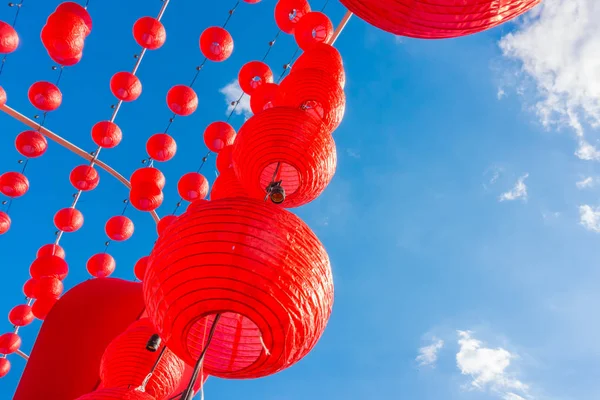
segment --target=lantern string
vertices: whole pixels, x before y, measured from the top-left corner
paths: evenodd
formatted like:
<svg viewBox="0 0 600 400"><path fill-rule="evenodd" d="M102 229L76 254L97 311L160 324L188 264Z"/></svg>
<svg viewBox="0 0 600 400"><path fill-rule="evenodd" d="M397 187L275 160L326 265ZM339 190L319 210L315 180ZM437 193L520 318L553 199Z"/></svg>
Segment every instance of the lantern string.
<svg viewBox="0 0 600 400"><path fill-rule="evenodd" d="M145 392L146 387L151 378L152 378L153 374L161 360L167 348L167 346L163 346L163 347L150 371L140 386L135 389L135 390L143 392Z"/></svg>
<svg viewBox="0 0 600 400"><path fill-rule="evenodd" d="M20 12L21 7L24 1L25 0L22 0L18 3L9 3L9 7L17 7L13 21L12 26L15 29L16 25ZM2 74L8 55L7 53L2 59L0 67L0 75Z"/></svg>

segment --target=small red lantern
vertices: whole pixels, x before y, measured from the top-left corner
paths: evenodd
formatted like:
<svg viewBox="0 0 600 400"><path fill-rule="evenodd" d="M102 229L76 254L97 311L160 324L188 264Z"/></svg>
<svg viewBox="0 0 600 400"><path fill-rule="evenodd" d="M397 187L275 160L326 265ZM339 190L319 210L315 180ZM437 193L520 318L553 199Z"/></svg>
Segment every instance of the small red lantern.
<svg viewBox="0 0 600 400"><path fill-rule="evenodd" d="M228 31L220 27L213 26L208 28L201 34L199 43L202 54L208 59L212 61L219 62L224 61L230 57L233 51L234 45L233 40Z"/></svg>
<svg viewBox="0 0 600 400"><path fill-rule="evenodd" d="M132 221L125 216L121 215L119 216L115 216L109 219L105 225L105 231L107 235L111 240L120 241L124 241L128 239L133 235L134 231L134 225Z"/></svg>
<svg viewBox="0 0 600 400"><path fill-rule="evenodd" d="M146 149L148 154L153 160L161 162L165 162L171 160L175 156L177 149L177 145L175 140L169 135L165 133L159 133L154 135L149 138L146 144Z"/></svg>
<svg viewBox="0 0 600 400"><path fill-rule="evenodd" d="M54 219L55 226L61 231L70 233L79 230L82 226L84 222L84 218L82 213L78 210L74 208L65 208L60 210L55 214Z"/></svg>
<svg viewBox="0 0 600 400"><path fill-rule="evenodd" d="M252 96L254 92L260 85L273 82L273 74L268 65L260 61L252 61L245 64L240 70L238 77L239 85L243 92L251 96Z"/></svg>
<svg viewBox="0 0 600 400"><path fill-rule="evenodd" d="M91 132L92 138L95 144L101 147L108 148L112 148L117 146L121 142L122 138L122 133L120 129L114 122L106 121L101 121L94 125Z"/></svg>
<svg viewBox="0 0 600 400"><path fill-rule="evenodd" d="M10 25L0 20L0 53L8 54L14 52L17 48L19 44L19 38L17 33L14 28Z"/></svg>
<svg viewBox="0 0 600 400"><path fill-rule="evenodd" d="M305 51L308 50L318 43L329 43L329 42L333 36L334 28L329 18L323 12L309 12L302 17L298 22L295 28L294 36L297 43L300 48Z"/></svg>
<svg viewBox="0 0 600 400"><path fill-rule="evenodd" d="M9 230L11 226L11 219L9 215L5 212L4 211L0 211L0 235L4 234L9 231Z"/></svg>
<svg viewBox="0 0 600 400"><path fill-rule="evenodd" d="M148 260L149 256L144 256L137 261L134 267L134 273L137 279L141 281L143 280L147 268Z"/></svg>
<svg viewBox="0 0 600 400"><path fill-rule="evenodd" d="M35 298L35 292L37 284L37 282L35 279L31 278L31 279L27 280L23 286L23 291L24 295L28 298Z"/></svg>
<svg viewBox="0 0 600 400"><path fill-rule="evenodd" d="M129 199L132 206L138 210L147 212L156 210L162 203L164 199L164 195L161 189L155 185L150 183L140 183L130 191Z"/></svg>
<svg viewBox="0 0 600 400"><path fill-rule="evenodd" d="M79 17L84 23L86 28L85 33L86 36L90 34L92 30L92 20L90 15L86 9L80 5L74 2L63 2L56 8L55 13L70 13L75 15Z"/></svg>
<svg viewBox="0 0 600 400"><path fill-rule="evenodd" d="M341 56L339 52L333 46L323 43L318 43L302 54L294 63L292 69L292 73L306 68L319 69L336 79L342 89L345 87L345 73Z"/></svg>
<svg viewBox="0 0 600 400"><path fill-rule="evenodd" d="M256 114L266 109L274 107L279 87L279 85L272 83L265 83L265 84L258 86L254 91L250 99L250 106L253 113Z"/></svg>
<svg viewBox="0 0 600 400"><path fill-rule="evenodd" d="M19 152L21 154L26 157L33 158L39 157L45 153L47 149L48 144L46 138L40 133L36 131L29 130L20 133L16 138L15 142L15 146Z"/></svg>
<svg viewBox="0 0 600 400"><path fill-rule="evenodd" d="M42 42L50 57L56 62L62 65L75 65L80 59L81 61L86 36L91 32L91 19L89 19L90 25L88 26L86 22L78 12L71 12L68 10L59 11L58 9L49 16L45 25L42 29L41 34ZM85 13L89 16L84 9Z"/></svg>
<svg viewBox="0 0 600 400"><path fill-rule="evenodd" d="M160 219L160 220L157 225L157 234L160 236L170 224L178 218L176 215L167 215Z"/></svg>
<svg viewBox="0 0 600 400"><path fill-rule="evenodd" d="M0 85L0 106L4 106L6 104L7 100L7 95L5 90Z"/></svg>
<svg viewBox="0 0 600 400"><path fill-rule="evenodd" d="M63 259L65 259L65 255L66 255L64 250L61 246L54 244L46 244L39 248L39 249L36 255L38 257L40 257L48 255L54 255L59 257Z"/></svg>
<svg viewBox="0 0 600 400"><path fill-rule="evenodd" d="M155 18L146 16L141 18L136 21L133 27L133 35L137 43L141 46L149 50L156 50L163 46L166 40L166 31L162 23Z"/></svg>
<svg viewBox="0 0 600 400"><path fill-rule="evenodd" d="M106 253L99 253L94 255L88 259L86 266L89 273L93 276L99 278L105 278L110 276L114 271L116 267L116 263L113 257Z"/></svg>
<svg viewBox="0 0 600 400"><path fill-rule="evenodd" d="M25 175L21 173L17 172L6 172L0 176L0 192L5 195L9 197L14 198L22 196L29 190L29 182Z"/></svg>
<svg viewBox="0 0 600 400"><path fill-rule="evenodd" d="M64 288L63 284L61 280L55 277L51 276L46 276L48 277L43 277L36 280L35 290L35 294L33 297L37 299L58 299L63 292Z"/></svg>
<svg viewBox="0 0 600 400"><path fill-rule="evenodd" d="M206 178L199 173L193 172L185 174L181 177L178 183L178 192L181 197L185 200L190 202L199 199L203 199L207 196L209 188L208 182Z"/></svg>
<svg viewBox="0 0 600 400"><path fill-rule="evenodd" d="M275 20L278 27L284 32L289 34L293 34L297 23L301 20L302 17L311 11L310 6L307 0L279 0L275 7Z"/></svg>
<svg viewBox="0 0 600 400"><path fill-rule="evenodd" d="M44 299L39 299L34 302L32 307L32 311L35 317L41 320L44 320L54 305L58 300L54 298L46 298Z"/></svg>
<svg viewBox="0 0 600 400"><path fill-rule="evenodd" d="M18 351L22 343L22 341L19 335L15 333L9 332L11 333L6 333L0 336L0 354L6 354L4 355L12 354Z"/></svg>
<svg viewBox="0 0 600 400"><path fill-rule="evenodd" d="M34 287L35 287L34 291L35 295L29 297L35 297L37 294L37 286L42 278L53 277L62 280L67 276L69 270L68 265L65 260L55 255L45 255L35 259L30 267L30 275L35 281Z"/></svg>
<svg viewBox="0 0 600 400"><path fill-rule="evenodd" d="M233 146L229 145L224 147L217 155L216 160L216 164L217 170L221 173L225 172L228 169L232 167L232 154Z"/></svg>
<svg viewBox="0 0 600 400"><path fill-rule="evenodd" d="M235 197L248 197L246 190L237 177L232 167L220 173L213 183L213 186L210 195L211 200L216 200Z"/></svg>
<svg viewBox="0 0 600 400"><path fill-rule="evenodd" d="M119 72L114 74L110 82L110 87L113 94L116 98L122 101L129 102L134 101L139 98L142 92L142 85L140 81L136 76L129 72Z"/></svg>
<svg viewBox="0 0 600 400"><path fill-rule="evenodd" d="M0 358L0 378L2 378L6 376L10 372L11 366L10 361L6 358Z"/></svg>
<svg viewBox="0 0 600 400"><path fill-rule="evenodd" d="M169 108L175 114L182 116L188 116L195 112L198 106L198 98L195 92L191 87L183 85L175 85L168 91L166 100Z"/></svg>
<svg viewBox="0 0 600 400"><path fill-rule="evenodd" d="M149 184L155 186L159 189L162 190L166 184L166 180L163 173L159 169L152 167L145 167L137 169L131 176L130 181L132 188L140 186L144 184Z"/></svg>
<svg viewBox="0 0 600 400"><path fill-rule="evenodd" d="M43 81L38 81L30 86L28 93L28 97L32 105L41 110L47 112L55 110L62 104L62 94L59 88L55 85L49 82Z"/></svg>
<svg viewBox="0 0 600 400"><path fill-rule="evenodd" d="M73 186L77 189L83 191L89 191L94 189L98 186L99 182L99 175L95 168L89 165L80 165L73 169L70 175L70 181Z"/></svg>
<svg viewBox="0 0 600 400"><path fill-rule="evenodd" d="M10 323L16 326L21 327L28 325L33 322L34 316L32 310L30 306L25 304L15 306L10 312L8 316Z"/></svg>
<svg viewBox="0 0 600 400"><path fill-rule="evenodd" d="M231 145L234 143L236 135L234 128L227 122L218 121L210 124L206 129L204 133L204 140L205 144L210 151L217 153L224 147Z"/></svg>

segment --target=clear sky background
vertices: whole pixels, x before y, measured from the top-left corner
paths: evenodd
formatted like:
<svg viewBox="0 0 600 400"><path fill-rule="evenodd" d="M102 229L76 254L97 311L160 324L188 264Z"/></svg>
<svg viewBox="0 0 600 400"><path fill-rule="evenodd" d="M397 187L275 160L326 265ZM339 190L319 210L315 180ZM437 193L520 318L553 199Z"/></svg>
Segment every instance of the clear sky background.
<svg viewBox="0 0 600 400"><path fill-rule="evenodd" d="M328 328L315 350L297 365L274 376L254 381L208 380L206 399L286 400L407 399L430 400L595 400L600 398L599 292L600 172L597 128L600 120L600 5L597 0L548 0L522 20L480 34L454 40L428 41L394 37L353 18L336 44L345 59L347 107L344 121L335 134L339 159L337 174L324 195L296 212L314 229L329 251L335 273L336 303ZM116 121L124 132L122 145L102 152L101 158L128 176L142 164L146 138L163 130L170 116L164 98L172 84L188 84L202 58L198 48L198 36L208 26L222 24L234 0L211 2L173 0L164 17L168 39L163 49L148 53L139 70L144 92L138 101L124 105ZM90 152L95 149L89 133L93 123L109 118L114 100L107 85L112 73L131 70L138 47L130 32L137 17L157 15L161 1L91 0L89 10L95 23L80 64L65 70L60 86L64 96L63 106L48 116L46 126ZM168 180L160 215L170 214L177 201L176 182L180 175L197 169L206 151L201 134L208 123L226 118L228 101L238 93L235 83L238 70L246 61L261 59L277 30L273 18L274 0L252 5L242 3L227 26L236 41L233 56L223 64L208 63L195 86L201 105L193 116L176 119L171 131L180 146L175 160L160 166ZM85 162L52 142L45 156L31 161L27 169L31 190L12 205L13 228L0 239L3 286L0 307L6 313L23 299L21 290L37 248L54 240L52 217L57 209L69 206L74 192L67 178L72 168ZM27 87L37 80L55 80L57 74L38 37L46 18L59 2L26 0L17 25L21 40L20 50L10 55L0 81L8 94L8 105L31 117L37 112L27 101ZM84 195L78 207L85 215L85 227L62 238L70 267L67 288L87 278L85 260L105 247L104 221L121 212L128 191L103 171L98 189ZM136 222L135 236L127 242L111 244L110 253L118 260L115 276L133 280L133 262L149 252L157 234L149 216L130 208L126 214ZM13 138L26 127L0 114L0 171L19 170ZM296 49L292 36L282 35L267 60L277 76ZM25 362L12 355L13 372L0 382L0 398L11 397ZM39 328L39 321L22 330L25 351L29 351ZM345 10L334 0L325 9L336 24ZM11 22L15 9L1 6L0 19ZM202 172L211 180L215 177L213 158ZM243 106L232 122L237 129L245 119ZM312 0L313 9L321 9L325 0Z"/></svg>

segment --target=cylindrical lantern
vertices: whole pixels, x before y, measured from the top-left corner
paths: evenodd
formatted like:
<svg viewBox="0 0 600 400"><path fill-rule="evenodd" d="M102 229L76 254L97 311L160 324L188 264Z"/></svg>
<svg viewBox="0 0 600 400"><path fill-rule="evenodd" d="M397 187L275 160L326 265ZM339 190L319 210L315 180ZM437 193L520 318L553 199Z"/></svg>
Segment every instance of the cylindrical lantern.
<svg viewBox="0 0 600 400"><path fill-rule="evenodd" d="M175 114L182 116L188 116L195 112L198 106L198 98L196 93L191 87L183 85L175 85L168 91L166 100L169 108Z"/></svg>
<svg viewBox="0 0 600 400"><path fill-rule="evenodd" d="M0 193L12 198L23 196L29 189L29 182L26 176L21 173L17 172L6 172L0 176Z"/></svg>
<svg viewBox="0 0 600 400"><path fill-rule="evenodd" d="M11 219L9 215L5 212L4 211L0 211L0 235L4 234L9 231L11 224Z"/></svg>
<svg viewBox="0 0 600 400"><path fill-rule="evenodd" d="M142 94L142 85L140 81L136 76L129 72L119 72L114 74L110 82L110 87L113 94L119 100L127 102L135 101Z"/></svg>
<svg viewBox="0 0 600 400"><path fill-rule="evenodd" d="M303 16L311 11L310 6L307 0L279 0L275 7L275 20L278 27L284 32L289 34L293 34L297 23L300 21Z"/></svg>
<svg viewBox="0 0 600 400"><path fill-rule="evenodd" d="M175 140L169 135L165 133L159 133L152 136L147 140L146 147L147 152L150 157L154 160L160 162L164 162L168 161L174 157L176 153L177 149L177 145Z"/></svg>
<svg viewBox="0 0 600 400"><path fill-rule="evenodd" d="M21 154L26 157L33 158L39 157L44 154L47 149L48 144L46 138L40 133L36 131L29 130L20 133L16 138L15 142L15 146L19 152Z"/></svg>
<svg viewBox="0 0 600 400"><path fill-rule="evenodd" d="M101 121L94 125L91 132L92 138L96 145L106 148L112 148L117 146L121 142L122 138L122 132L118 126L114 122L106 121Z"/></svg>
<svg viewBox="0 0 600 400"><path fill-rule="evenodd" d="M233 168L229 168L220 173L213 183L213 186L210 195L210 200L215 200L234 197L248 197L246 190L237 177Z"/></svg>
<svg viewBox="0 0 600 400"><path fill-rule="evenodd" d="M116 263L113 257L106 253L98 253L89 258L86 265L88 272L93 276L99 278L105 278L111 275L114 271L116 267Z"/></svg>
<svg viewBox="0 0 600 400"><path fill-rule="evenodd" d="M158 240L151 254L144 280L144 294L148 314L171 350L188 364L194 365L207 342L205 333L210 329L216 313L222 314L204 361L204 370L210 375L229 378L257 378L278 372L297 362L313 348L324 330L331 312L333 300L333 283L329 259L323 246L305 223L292 213L263 201L244 198L236 198L204 202L188 209Z"/></svg>
<svg viewBox="0 0 600 400"><path fill-rule="evenodd" d="M300 48L305 51L308 50L318 43L328 43L331 39L334 32L334 28L329 18L323 12L309 12L302 17L298 22L295 28L294 36L297 43Z"/></svg>
<svg viewBox="0 0 600 400"><path fill-rule="evenodd" d="M245 64L240 70L238 77L239 85L243 92L251 96L258 87L266 83L273 83L273 74L268 65L260 61L252 61Z"/></svg>
<svg viewBox="0 0 600 400"><path fill-rule="evenodd" d="M251 198L264 199L267 193L267 187L274 182L281 182L280 186L285 190L285 199L282 204L283 208L297 207L308 203L320 195L330 182L335 172L337 159L334 140L321 122L309 114L299 109L284 107L274 107L250 118L241 128L233 146L232 160L237 176Z"/></svg>
<svg viewBox="0 0 600 400"><path fill-rule="evenodd" d="M0 21L0 53L6 54L14 52L17 48L19 44L19 38L17 33L13 27L5 22Z"/></svg>
<svg viewBox="0 0 600 400"><path fill-rule="evenodd" d="M213 26L208 28L201 34L199 43L202 54L209 60L219 62L224 61L230 57L233 51L234 43L232 38L228 31L220 27Z"/></svg>
<svg viewBox="0 0 600 400"><path fill-rule="evenodd" d="M60 210L55 214L54 219L55 226L61 231L66 232L74 232L80 229L84 222L84 218L82 213L78 210L74 208L65 208Z"/></svg>
<svg viewBox="0 0 600 400"><path fill-rule="evenodd" d="M299 56L292 66L292 72L307 68L320 69L336 79L341 87L345 88L345 73L342 59L340 53L332 46L322 43L314 45L310 50L308 50Z"/></svg>
<svg viewBox="0 0 600 400"><path fill-rule="evenodd" d="M210 151L217 153L224 147L231 145L234 143L236 135L234 128L227 122L218 121L212 123L205 129L204 136L204 140L205 144Z"/></svg>
<svg viewBox="0 0 600 400"><path fill-rule="evenodd" d="M163 46L166 40L166 31L162 23L155 18L146 16L141 18L136 21L133 27L133 34L136 41L139 45L149 50L155 50Z"/></svg>
<svg viewBox="0 0 600 400"><path fill-rule="evenodd" d="M70 182L76 189L84 191L89 191L94 189L98 186L100 177L96 169L89 165L80 165L73 169L70 175Z"/></svg>
<svg viewBox="0 0 600 400"><path fill-rule="evenodd" d="M132 221L125 216L121 215L119 216L115 216L109 219L105 225L105 231L107 235L111 240L120 241L124 241L130 239L134 232L134 225Z"/></svg>
<svg viewBox="0 0 600 400"><path fill-rule="evenodd" d="M279 87L279 85L272 83L266 83L259 86L253 93L250 99L250 106L253 113L256 114L266 109L274 107Z"/></svg>
<svg viewBox="0 0 600 400"><path fill-rule="evenodd" d="M46 112L55 110L62 104L62 94L59 88L50 82L40 81L31 85L28 92L29 99L32 105L41 110Z"/></svg>
<svg viewBox="0 0 600 400"><path fill-rule="evenodd" d="M46 277L53 277L62 280L67 276L69 268L65 260L58 256L54 255L43 255L34 260L30 267L30 274L32 278L36 280L35 289L37 294L37 285L39 284L39 280Z"/></svg>

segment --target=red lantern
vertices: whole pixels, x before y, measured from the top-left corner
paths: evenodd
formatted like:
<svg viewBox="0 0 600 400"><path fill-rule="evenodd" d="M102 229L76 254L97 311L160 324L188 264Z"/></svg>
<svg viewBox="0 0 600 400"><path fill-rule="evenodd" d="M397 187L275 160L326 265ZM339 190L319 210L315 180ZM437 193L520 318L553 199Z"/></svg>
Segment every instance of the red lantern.
<svg viewBox="0 0 600 400"><path fill-rule="evenodd" d="M110 82L110 87L113 95L122 101L129 102L134 101L139 98L142 92L142 85L140 81L136 76L129 72L119 72L114 74Z"/></svg>
<svg viewBox="0 0 600 400"><path fill-rule="evenodd" d="M199 43L202 54L209 60L219 62L224 61L230 57L233 51L234 44L231 36L228 31L220 27L213 26L208 28L201 34Z"/></svg>
<svg viewBox="0 0 600 400"><path fill-rule="evenodd" d="M62 104L62 94L59 88L55 85L49 82L43 81L38 81L30 86L28 93L28 97L32 105L41 110L47 112L55 110Z"/></svg>
<svg viewBox="0 0 600 400"><path fill-rule="evenodd" d="M55 226L61 231L66 232L74 232L78 230L82 227L84 220L83 214L78 210L74 208L65 208L60 210L55 214L54 219Z"/></svg>
<svg viewBox="0 0 600 400"><path fill-rule="evenodd" d="M0 20L0 53L8 54L14 52L17 48L19 44L19 38L17 33L14 28L10 25Z"/></svg>
<svg viewBox="0 0 600 400"><path fill-rule="evenodd" d="M206 197L208 193L209 188L207 179L202 175L198 173L192 172L186 174L181 177L178 183L178 192L181 197L185 200L190 202L198 199L202 199Z"/></svg>
<svg viewBox="0 0 600 400"><path fill-rule="evenodd" d="M37 284L37 282L35 279L31 278L31 279L27 280L23 286L23 291L24 295L28 298L35 298L35 292Z"/></svg>
<svg viewBox="0 0 600 400"><path fill-rule="evenodd" d="M6 355L14 353L18 351L22 343L21 339L18 334L10 332L12 333L6 333L0 336L0 354L4 354Z"/></svg>
<svg viewBox="0 0 600 400"><path fill-rule="evenodd" d="M188 116L195 112L198 106L198 98L195 92L191 87L183 85L175 85L167 92L167 104L170 110L174 113L181 116Z"/></svg>
<svg viewBox="0 0 600 400"><path fill-rule="evenodd" d="M256 4L260 2L262 0L244 0L244 2L251 4Z"/></svg>
<svg viewBox="0 0 600 400"><path fill-rule="evenodd" d="M89 165L80 165L73 169L70 175L70 181L73 186L77 189L83 191L89 191L94 189L98 186L99 182L99 175L95 168Z"/></svg>
<svg viewBox="0 0 600 400"><path fill-rule="evenodd" d="M253 93L250 99L250 106L253 113L256 114L266 109L274 107L279 85L272 83L266 83L256 88Z"/></svg>
<svg viewBox="0 0 600 400"><path fill-rule="evenodd" d="M161 205L164 199L164 195L160 188L153 184L147 183L142 183L134 187L130 192L130 197L129 197L131 205L138 210L147 212L155 210Z"/></svg>
<svg viewBox="0 0 600 400"><path fill-rule="evenodd" d="M393 34L417 38L434 39L458 37L486 30L510 20L536 6L542 0L508 0L503 2L501 7L496 0L462 0L458 2L449 2L445 0L429 0L425 3L412 0L341 0L343 5L360 18L370 24Z"/></svg>
<svg viewBox="0 0 600 400"><path fill-rule="evenodd" d="M134 225L132 221L128 218L122 215L120 216L114 216L108 220L105 226L105 231L107 235L111 240L120 241L124 241L128 239L133 235L134 231Z"/></svg>
<svg viewBox="0 0 600 400"><path fill-rule="evenodd" d="M329 75L335 78L338 82L341 88L345 88L345 73L341 56L337 50L332 46L322 43L314 45L311 49L303 53L294 63L292 69L292 73L307 68L324 70Z"/></svg>
<svg viewBox="0 0 600 400"><path fill-rule="evenodd" d="M110 276L114 271L116 267L116 263L113 257L106 253L99 253L94 255L88 259L87 264L87 269L90 274L91 275L98 278L105 278Z"/></svg>
<svg viewBox="0 0 600 400"><path fill-rule="evenodd" d="M156 398L144 392L139 391L134 388L129 389L127 388L103 388L82 396L75 400L157 400Z"/></svg>
<svg viewBox="0 0 600 400"><path fill-rule="evenodd" d="M165 133L160 133L154 135L149 138L146 144L146 149L149 156L155 161L164 162L168 161L174 157L176 153L177 149L177 145L175 140L169 135Z"/></svg>
<svg viewBox="0 0 600 400"><path fill-rule="evenodd" d="M13 308L9 313L8 317L11 324L15 326L20 327L26 326L33 322L34 316L30 306L25 304L21 304L23 305L18 305Z"/></svg>
<svg viewBox="0 0 600 400"><path fill-rule="evenodd" d="M160 236L170 224L178 218L176 215L168 215L162 218L161 218L157 225L157 234Z"/></svg>
<svg viewBox="0 0 600 400"><path fill-rule="evenodd" d="M143 279L147 268L148 260L149 256L144 256L137 261L134 267L134 274L141 282Z"/></svg>
<svg viewBox="0 0 600 400"><path fill-rule="evenodd" d="M307 0L279 0L275 7L275 20L278 27L284 32L289 34L293 34L297 23L300 21L303 16L311 11L310 6Z"/></svg>
<svg viewBox="0 0 600 400"><path fill-rule="evenodd" d="M143 168L140 168L135 171L130 178L130 182L133 188L147 184L153 185L161 190L164 188L166 181L165 177L159 169L152 167L147 167Z"/></svg>
<svg viewBox="0 0 600 400"><path fill-rule="evenodd" d="M14 198L22 196L29 190L29 182L27 178L22 173L16 172L6 172L0 176L0 192L5 195L9 197Z"/></svg>
<svg viewBox="0 0 600 400"><path fill-rule="evenodd" d="M246 190L240 182L232 168L230 168L220 173L213 183L213 186L210 195L211 200L215 200L234 197L248 197Z"/></svg>
<svg viewBox="0 0 600 400"><path fill-rule="evenodd" d="M122 133L119 127L115 123L108 121L101 121L94 125L91 132L92 138L96 145L106 148L112 148L117 146L121 142L122 138Z"/></svg>
<svg viewBox="0 0 600 400"><path fill-rule="evenodd" d="M301 219L286 210L258 200L235 198L207 202L189 209L158 240L152 252L144 281L144 294L148 314L171 350L188 364L194 365L206 343L205 331L209 330L215 313L222 314L204 361L204 370L210 375L237 379L262 377L283 370L301 359L312 349L322 334L330 315L333 302L333 285L330 264L326 251L315 235Z"/></svg>
<svg viewBox="0 0 600 400"><path fill-rule="evenodd" d="M221 173L225 172L228 169L232 167L232 152L233 146L229 145L224 147L217 155L216 160L216 164L217 170Z"/></svg>
<svg viewBox="0 0 600 400"><path fill-rule="evenodd" d="M149 50L155 50L163 46L166 40L166 31L162 23L157 19L150 17L142 17L136 21L133 27L133 34L136 41L139 45Z"/></svg>
<svg viewBox="0 0 600 400"><path fill-rule="evenodd" d="M0 235L5 234L10 229L11 223L11 219L7 213L3 211L0 211Z"/></svg>
<svg viewBox="0 0 600 400"><path fill-rule="evenodd" d="M10 361L6 358L0 358L0 378L2 378L6 376L10 372L11 366Z"/></svg>
<svg viewBox="0 0 600 400"><path fill-rule="evenodd" d="M226 122L217 121L210 124L206 129L204 133L204 140L205 144L210 151L217 153L224 147L234 144L236 133L233 127Z"/></svg>
<svg viewBox="0 0 600 400"><path fill-rule="evenodd" d="M280 100L278 100L280 105L289 107L300 108L323 122L328 132L333 132L339 125L343 118L345 110L345 97L344 92L337 81L333 77L322 70L305 68L300 70L295 70L281 82L279 93Z"/></svg>
<svg viewBox="0 0 600 400"><path fill-rule="evenodd" d="M258 87L266 83L273 83L273 74L269 66L262 62L258 61L252 61L245 64L240 70L238 77L239 85L243 92L251 96Z"/></svg>
<svg viewBox="0 0 600 400"><path fill-rule="evenodd" d="M46 298L44 299L39 299L34 302L32 307L32 311L35 317L41 320L44 320L57 301L57 299L53 298Z"/></svg>
<svg viewBox="0 0 600 400"><path fill-rule="evenodd" d="M47 277L54 277L62 281L68 274L68 265L65 260L55 255L45 255L35 259L30 267L30 275L35 281L34 296L28 296L34 298L37 294L37 287L41 279Z"/></svg>
<svg viewBox="0 0 600 400"><path fill-rule="evenodd" d="M305 51L308 50L318 43L329 43L333 36L334 28L329 18L324 14L320 12L309 12L300 19L296 25L294 34L296 42L301 49Z"/></svg>
<svg viewBox="0 0 600 400"><path fill-rule="evenodd" d="M79 13L66 10L57 10L49 16L46 23L41 32L41 36L42 42L49 55L53 60L62 65L71 65L75 64L81 59L84 46L85 38L91 30L91 19L89 19L89 26ZM89 14L84 10L88 17L89 18Z"/></svg>
<svg viewBox="0 0 600 400"><path fill-rule="evenodd" d="M300 206L308 203L320 195L330 182L335 172L337 162L335 144L332 137L321 122L302 110L285 107L276 107L265 111L250 118L241 128L233 147L232 161L236 174L251 198L264 199L267 193L267 188L271 183L281 181L281 186L285 191L285 200L282 205L287 208Z"/></svg>
<svg viewBox="0 0 600 400"><path fill-rule="evenodd" d="M39 258L40 257L48 255L54 255L60 257L60 258L65 259L65 253L64 249L60 246L55 244L46 244L39 248L39 249L36 256Z"/></svg>
<svg viewBox="0 0 600 400"><path fill-rule="evenodd" d="M56 8L55 13L69 13L74 14L80 18L84 23L86 27L85 34L86 36L90 34L92 30L92 20L90 15L85 8L78 4L74 2L63 2Z"/></svg>
<svg viewBox="0 0 600 400"><path fill-rule="evenodd" d="M156 366L151 377L145 387L145 392L157 399L168 399L174 394L174 390L179 386L186 365L167 348L158 361L160 351L152 352L145 349L150 338L158 332L147 317L134 322L124 333L114 339L105 350L100 367L100 377L105 387L139 387L156 363Z"/></svg>
<svg viewBox="0 0 600 400"><path fill-rule="evenodd" d="M7 100L7 95L5 90L0 85L0 106L4 106L6 104Z"/></svg>
<svg viewBox="0 0 600 400"><path fill-rule="evenodd" d="M20 133L16 138L15 142L15 146L19 152L21 154L26 157L33 158L39 157L44 154L48 147L47 141L43 135L37 131L33 131L29 130Z"/></svg>
<svg viewBox="0 0 600 400"><path fill-rule="evenodd" d="M64 288L63 284L60 279L53 276L49 276L38 278L36 281L34 298L39 299L58 299L63 292Z"/></svg>

